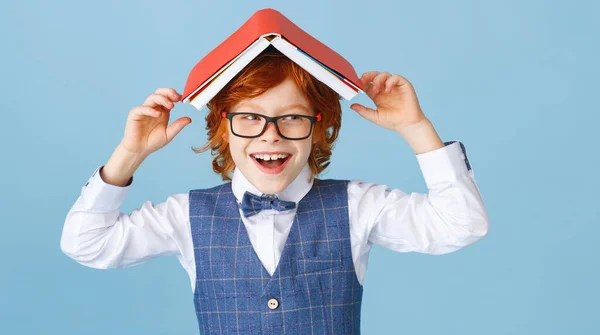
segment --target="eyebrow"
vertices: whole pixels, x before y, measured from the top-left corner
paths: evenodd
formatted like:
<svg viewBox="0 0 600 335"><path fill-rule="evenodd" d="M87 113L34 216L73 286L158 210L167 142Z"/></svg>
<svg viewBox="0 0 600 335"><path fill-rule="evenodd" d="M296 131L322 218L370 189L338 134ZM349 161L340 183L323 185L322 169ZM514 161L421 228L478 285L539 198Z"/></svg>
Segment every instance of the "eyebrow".
<svg viewBox="0 0 600 335"><path fill-rule="evenodd" d="M300 109L310 114L311 113L310 109L306 106L302 104L298 103L287 105L286 105L276 110L279 112L282 110L299 109ZM252 103L248 102L241 105L234 109L237 109L235 110L242 109L245 107L250 107L254 109L262 110L262 109L259 105Z"/></svg>

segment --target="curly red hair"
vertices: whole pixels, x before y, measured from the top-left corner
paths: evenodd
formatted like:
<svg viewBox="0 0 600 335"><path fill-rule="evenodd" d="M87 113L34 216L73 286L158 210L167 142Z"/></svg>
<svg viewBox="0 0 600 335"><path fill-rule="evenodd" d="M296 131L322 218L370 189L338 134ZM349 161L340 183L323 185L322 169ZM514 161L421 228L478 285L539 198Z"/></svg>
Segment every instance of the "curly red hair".
<svg viewBox="0 0 600 335"><path fill-rule="evenodd" d="M222 117L222 112L226 112L240 101L258 96L283 82L286 78L291 77L310 103L315 113L322 112L322 121L314 125L314 135L318 140L313 144L308 161L312 173L315 177L328 166L334 144L337 138L341 125L341 111L340 96L333 90L315 78L302 68L274 48L270 46L257 57L224 87L207 105L209 112L206 117L206 125L208 141L205 145L199 148L191 148L194 152L201 153L210 149L213 156L213 170L222 176L223 180L231 180L231 174L235 166L229 150L229 144L225 139L228 132L228 123Z"/></svg>

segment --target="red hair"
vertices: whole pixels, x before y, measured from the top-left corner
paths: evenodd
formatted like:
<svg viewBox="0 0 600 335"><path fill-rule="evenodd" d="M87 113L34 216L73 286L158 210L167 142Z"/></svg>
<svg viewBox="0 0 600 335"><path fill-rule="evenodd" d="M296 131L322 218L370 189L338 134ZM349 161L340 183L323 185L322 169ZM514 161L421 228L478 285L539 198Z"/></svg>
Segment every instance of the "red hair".
<svg viewBox="0 0 600 335"><path fill-rule="evenodd" d="M313 176L316 176L328 166L334 143L337 139L341 124L341 112L340 97L335 91L316 79L302 68L274 48L270 46L257 57L223 88L207 105L209 112L206 118L206 125L208 141L205 145L199 148L192 148L193 152L200 153L210 149L213 156L213 170L222 176L223 180L231 180L230 176L235 166L229 150L229 144L225 139L228 132L228 123L222 116L222 112L226 112L240 101L258 96L281 83L288 77L292 78L309 102L315 113L322 113L322 121L315 124L312 136L316 136L317 142L313 144L308 160Z"/></svg>

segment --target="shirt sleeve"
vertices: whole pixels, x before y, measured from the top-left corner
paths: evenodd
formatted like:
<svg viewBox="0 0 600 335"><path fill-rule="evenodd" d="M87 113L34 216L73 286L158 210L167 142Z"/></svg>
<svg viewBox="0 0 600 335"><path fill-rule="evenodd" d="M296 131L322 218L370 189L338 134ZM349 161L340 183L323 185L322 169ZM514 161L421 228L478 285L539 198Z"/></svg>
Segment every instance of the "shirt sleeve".
<svg viewBox="0 0 600 335"><path fill-rule="evenodd" d="M83 265L98 269L116 268L132 266L162 255L175 255L185 264L186 251L191 250L185 243L190 243L188 211L189 202L187 194L177 194L169 197L166 201L156 205L149 201L144 202L142 206L127 214L120 211L121 206L132 183L133 177L127 186L121 187L105 183L99 174L101 167L96 169L86 184L82 187L80 195L68 213L65 220L60 244L63 252L70 257Z"/></svg>
<svg viewBox="0 0 600 335"><path fill-rule="evenodd" d="M482 198L474 179L474 175L463 144L459 142L446 142L445 147L416 156L428 189L428 193L406 193L399 189L391 189L385 185L379 185L353 180L349 185L349 209L352 226L351 231L353 243L361 243L363 252L358 253L364 257L373 243L398 252L418 252L432 254L442 254L451 252L472 244L487 234L489 222Z"/></svg>

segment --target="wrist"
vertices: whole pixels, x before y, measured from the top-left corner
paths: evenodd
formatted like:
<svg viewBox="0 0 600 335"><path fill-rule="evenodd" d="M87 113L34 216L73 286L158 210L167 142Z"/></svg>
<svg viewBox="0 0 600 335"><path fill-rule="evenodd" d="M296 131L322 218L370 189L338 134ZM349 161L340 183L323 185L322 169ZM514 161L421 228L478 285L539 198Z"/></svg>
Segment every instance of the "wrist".
<svg viewBox="0 0 600 335"><path fill-rule="evenodd" d="M400 129L396 130L406 141L416 154L420 154L432 151L444 147L444 144L429 119L425 118L423 120Z"/></svg>
<svg viewBox="0 0 600 335"><path fill-rule="evenodd" d="M101 171L101 176L105 183L111 184L117 186L127 186L136 170L142 163L147 156L144 154L134 153L126 149L120 144L119 144Z"/></svg>

